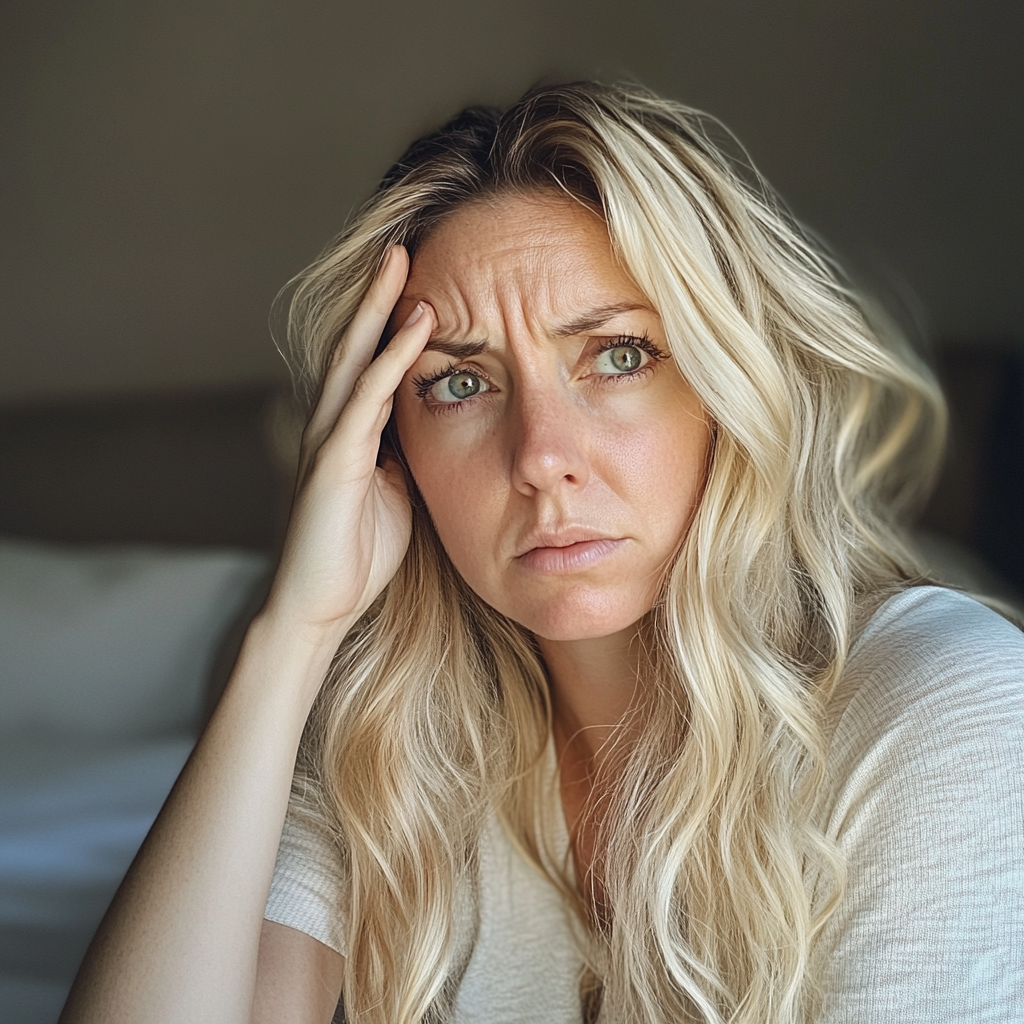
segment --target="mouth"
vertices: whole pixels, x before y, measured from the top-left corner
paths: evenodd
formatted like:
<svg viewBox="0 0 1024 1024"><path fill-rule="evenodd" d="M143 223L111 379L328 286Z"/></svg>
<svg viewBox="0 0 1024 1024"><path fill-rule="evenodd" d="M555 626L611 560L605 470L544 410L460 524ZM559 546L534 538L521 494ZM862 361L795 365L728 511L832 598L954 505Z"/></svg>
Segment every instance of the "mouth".
<svg viewBox="0 0 1024 1024"><path fill-rule="evenodd" d="M516 560L526 569L537 572L554 574L576 572L596 565L615 554L626 542L624 538L610 537L591 530L581 529L570 529L548 534L536 533L528 538Z"/></svg>

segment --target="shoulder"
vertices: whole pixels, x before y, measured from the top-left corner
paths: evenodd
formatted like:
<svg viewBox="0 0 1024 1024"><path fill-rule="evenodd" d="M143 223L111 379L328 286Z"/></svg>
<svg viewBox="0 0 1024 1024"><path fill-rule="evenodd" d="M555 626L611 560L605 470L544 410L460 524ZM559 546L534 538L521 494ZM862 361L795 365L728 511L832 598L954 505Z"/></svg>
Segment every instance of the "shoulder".
<svg viewBox="0 0 1024 1024"><path fill-rule="evenodd" d="M964 594L938 587L919 587L902 592L880 608L854 646L838 690L830 724L831 739L828 767L831 780L832 826L838 833L850 823L853 810L964 819L972 811L983 815L994 798L1019 804L1024 783L1024 634L1008 621Z"/></svg>
<svg viewBox="0 0 1024 1024"><path fill-rule="evenodd" d="M828 770L829 831L852 849L862 843L862 853L876 848L880 835L900 834L898 846L918 842L922 851L942 833L972 833L976 839L986 835L999 843L997 833L1018 846L1024 835L1024 637L1012 623L964 594L937 587L920 587L895 596L876 613L851 652L832 713Z"/></svg>
<svg viewBox="0 0 1024 1024"><path fill-rule="evenodd" d="M1009 622L965 595L939 588L914 588L888 601L874 617L851 653L833 720L824 828L840 849L848 871L842 899L818 943L831 1010L821 1018L831 1024L880 1021L999 1020L1024 996L1024 729L1024 636Z"/></svg>
<svg viewBox="0 0 1024 1024"><path fill-rule="evenodd" d="M854 646L838 690L832 717L833 760L850 761L894 731L904 739L923 730L922 742L951 742L957 747L972 739L982 744L1021 735L1024 725L1024 634L1010 622L965 594L940 587L915 587L890 599L878 610Z"/></svg>
<svg viewBox="0 0 1024 1024"><path fill-rule="evenodd" d="M985 678L1020 683L1024 664L1024 633L1003 617L966 594L938 586L913 587L891 598L875 613L851 651L849 671L863 677L897 669L909 680L928 688L927 680L967 681L981 672Z"/></svg>

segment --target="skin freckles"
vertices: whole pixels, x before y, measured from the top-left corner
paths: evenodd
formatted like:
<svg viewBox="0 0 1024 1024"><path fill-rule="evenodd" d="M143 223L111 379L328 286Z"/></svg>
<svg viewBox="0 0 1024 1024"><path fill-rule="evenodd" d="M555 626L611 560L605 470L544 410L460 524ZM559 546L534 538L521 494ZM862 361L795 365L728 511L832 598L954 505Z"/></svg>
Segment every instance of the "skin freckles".
<svg viewBox="0 0 1024 1024"><path fill-rule="evenodd" d="M429 344L400 385L394 401L398 432L410 468L450 558L470 586L491 605L554 645L631 634L633 625L653 606L662 570L683 537L702 489L710 436L708 417L669 353L660 318L614 258L605 227L597 215L555 195L496 199L462 208L436 229L416 255L393 321L401 323L421 300L433 309L437 322Z"/></svg>

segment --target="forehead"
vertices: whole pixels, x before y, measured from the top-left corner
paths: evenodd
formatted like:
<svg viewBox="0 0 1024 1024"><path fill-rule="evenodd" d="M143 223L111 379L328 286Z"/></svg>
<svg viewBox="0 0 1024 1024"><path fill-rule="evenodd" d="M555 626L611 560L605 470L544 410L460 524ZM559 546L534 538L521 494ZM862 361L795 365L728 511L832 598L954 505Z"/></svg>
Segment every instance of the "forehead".
<svg viewBox="0 0 1024 1024"><path fill-rule="evenodd" d="M476 202L455 212L433 231L414 257L403 297L409 304L423 299L432 304L438 315L438 336L474 333L514 319L530 326L544 326L570 318L576 310L602 307L647 305L645 298L615 257L605 225L596 214L568 198L553 195L503 197Z"/></svg>

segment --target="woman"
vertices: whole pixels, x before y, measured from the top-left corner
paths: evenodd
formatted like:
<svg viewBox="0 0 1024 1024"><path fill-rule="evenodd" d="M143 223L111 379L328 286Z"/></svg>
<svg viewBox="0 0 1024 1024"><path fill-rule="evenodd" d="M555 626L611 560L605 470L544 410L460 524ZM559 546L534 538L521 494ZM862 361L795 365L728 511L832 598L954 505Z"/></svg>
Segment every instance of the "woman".
<svg viewBox="0 0 1024 1024"><path fill-rule="evenodd" d="M923 583L895 523L930 480L942 424L942 401L926 374L880 335L829 261L786 216L761 181L723 157L692 112L639 91L582 84L536 90L503 114L474 108L411 147L337 243L302 279L292 305L292 345L318 397L304 439L293 519L271 596L252 626L224 697L100 929L63 1021L329 1021L342 990L350 1020L730 1022L1008 1020L1023 997L1021 916L1024 640L1013 626L968 598Z"/></svg>

